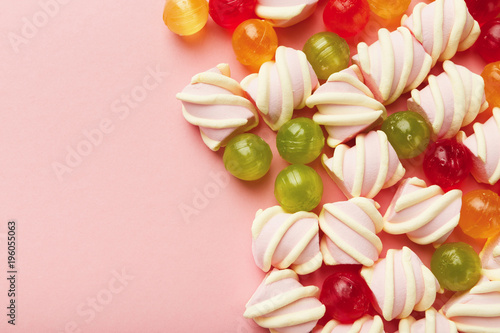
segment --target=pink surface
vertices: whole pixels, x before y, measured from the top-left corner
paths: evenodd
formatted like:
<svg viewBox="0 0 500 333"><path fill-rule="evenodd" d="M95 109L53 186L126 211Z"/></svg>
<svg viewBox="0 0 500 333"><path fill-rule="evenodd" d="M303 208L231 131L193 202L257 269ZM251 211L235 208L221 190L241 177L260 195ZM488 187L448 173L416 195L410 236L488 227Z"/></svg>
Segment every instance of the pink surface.
<svg viewBox="0 0 500 333"><path fill-rule="evenodd" d="M237 62L231 48L230 33L210 21L204 30L195 36L182 38L171 33L162 22L163 0L133 1L24 0L0 2L0 63L2 75L0 82L0 180L0 276L6 276L6 245L7 221L17 221L17 308L16 327L7 324L7 317L1 313L0 332L267 332L242 316L246 303L265 275L252 261L250 228L256 211L276 204L273 194L273 180L286 163L279 157L275 147L275 135L263 122L252 132L262 136L271 146L275 155L269 175L254 183L245 183L229 176L224 169L221 152L213 153L202 143L198 128L187 123L181 115L181 103L174 98L196 73L209 69L221 62L229 62L234 79L240 80L250 72ZM278 30L280 44L301 49L308 37L324 29L321 19L323 0L312 17L294 27ZM326 185L322 203L345 199L317 161L311 164L319 171ZM353 47L359 40L371 41L382 22L372 18L366 32L348 41ZM471 69L478 74L485 64L471 51L456 57L458 63L473 62ZM389 244L399 247L407 242L405 236L382 235L385 253ZM8 281L0 278L0 306L6 314ZM300 278L304 285L319 283L328 270ZM395 190L389 189L375 198L382 206L382 214ZM409 176L422 174L417 160L404 162ZM412 249L428 257L432 249L411 245ZM407 94L389 110L405 109ZM295 113L310 117L315 111L305 109ZM477 187L470 176L465 186Z"/></svg>

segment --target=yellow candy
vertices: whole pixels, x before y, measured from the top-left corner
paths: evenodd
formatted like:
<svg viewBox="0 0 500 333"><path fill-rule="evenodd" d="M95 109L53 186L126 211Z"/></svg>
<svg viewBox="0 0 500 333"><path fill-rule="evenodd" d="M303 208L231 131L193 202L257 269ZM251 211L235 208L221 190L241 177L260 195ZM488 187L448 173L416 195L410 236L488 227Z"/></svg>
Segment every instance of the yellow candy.
<svg viewBox="0 0 500 333"><path fill-rule="evenodd" d="M191 35L201 30L207 22L208 18L208 2L205 0L167 0L164 8L163 19L167 27L173 32L179 35Z"/></svg>

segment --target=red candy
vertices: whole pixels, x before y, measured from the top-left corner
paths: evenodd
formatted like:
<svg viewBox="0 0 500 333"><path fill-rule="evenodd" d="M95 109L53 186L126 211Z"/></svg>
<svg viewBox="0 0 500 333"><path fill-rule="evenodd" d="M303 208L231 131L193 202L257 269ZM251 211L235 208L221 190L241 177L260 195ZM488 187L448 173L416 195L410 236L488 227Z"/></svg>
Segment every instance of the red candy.
<svg viewBox="0 0 500 333"><path fill-rule="evenodd" d="M372 293L366 282L359 273L360 269L360 265L338 265L334 267L334 273L327 277L323 284L320 295L320 301L326 306L326 312L325 316L329 319L334 319L342 323L351 323L358 319L369 312L371 308L371 303L374 298Z"/></svg>
<svg viewBox="0 0 500 333"><path fill-rule="evenodd" d="M478 23L482 25L484 23L495 18L500 12L500 1L496 0L465 0L470 14L471 14Z"/></svg>
<svg viewBox="0 0 500 333"><path fill-rule="evenodd" d="M491 62L495 62L500 60L500 18L499 18L489 21L483 25L481 29L481 33L476 43L476 48L478 52L485 61L489 63Z"/></svg>
<svg viewBox="0 0 500 333"><path fill-rule="evenodd" d="M439 185L444 190L448 190L452 188L456 188L469 174L472 166L472 160L470 151L462 144L452 139L442 139L430 145L426 151L423 163L424 172L428 179L435 184Z"/></svg>
<svg viewBox="0 0 500 333"><path fill-rule="evenodd" d="M219 25L225 28L234 29L241 23L244 21L255 17L254 13L257 0L209 0L209 13L213 20Z"/></svg>
<svg viewBox="0 0 500 333"><path fill-rule="evenodd" d="M370 12L369 3L365 0L329 0L323 12L323 20L328 30L334 32L343 37L350 37L355 35L364 29L369 19Z"/></svg>

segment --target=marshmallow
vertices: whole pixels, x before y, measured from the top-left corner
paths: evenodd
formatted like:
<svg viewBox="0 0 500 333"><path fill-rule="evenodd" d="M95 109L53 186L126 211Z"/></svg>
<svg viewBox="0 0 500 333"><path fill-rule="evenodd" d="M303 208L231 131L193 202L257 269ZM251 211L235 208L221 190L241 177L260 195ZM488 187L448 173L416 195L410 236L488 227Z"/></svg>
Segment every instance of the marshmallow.
<svg viewBox="0 0 500 333"><path fill-rule="evenodd" d="M496 281L500 281L500 232L494 236L488 239L479 255L481 260L482 266L482 274L490 280Z"/></svg>
<svg viewBox="0 0 500 333"><path fill-rule="evenodd" d="M317 106L318 112L313 115L313 120L320 125L324 125L328 134L327 143L330 147L334 147L349 140L359 133L366 130L386 118L386 107L376 100L368 87L364 84L364 80L358 66L352 64L352 66L339 72L332 74L325 83L318 88L306 101L306 105L311 108Z"/></svg>
<svg viewBox="0 0 500 333"><path fill-rule="evenodd" d="M425 318L417 320L411 316L401 319L398 326L399 330L395 333L458 333L456 325L441 314L431 307L431 308L425 311Z"/></svg>
<svg viewBox="0 0 500 333"><path fill-rule="evenodd" d="M332 158L329 158L325 155L322 156L322 163L328 173L338 186L348 198L361 196L368 198L372 198L378 194L381 189L390 187L399 181L404 175L405 171L395 151L388 141L385 133L381 131L372 131L366 134L358 134L356 137L356 145L350 148L346 145L342 144L336 147Z"/></svg>
<svg viewBox="0 0 500 333"><path fill-rule="evenodd" d="M412 90L411 97L407 102L409 110L414 111L420 114L431 124L434 139L454 137L461 127L465 126L473 122L478 114L488 108L488 104L485 97L484 84L483 78L479 75L475 74L465 67L457 65L450 61L445 61L443 64L444 72L437 76L431 75L428 78L428 84L420 90Z"/></svg>
<svg viewBox="0 0 500 333"><path fill-rule="evenodd" d="M370 267L363 267L361 273L367 282L374 295L379 308L378 310L387 321L408 317L413 310L424 311L431 307L436 297L436 293L440 288L437 280L429 269L422 263L420 259L413 251L406 247L401 250L389 249L385 258L380 260Z"/></svg>
<svg viewBox="0 0 500 333"><path fill-rule="evenodd" d="M298 275L290 269L280 270L275 269L268 273L247 304L243 317L253 319L258 325L264 328L269 328L271 333L305 333L309 332L314 328L318 321L325 313L325 307L318 299L320 291L318 287L314 286L303 286L298 280Z"/></svg>
<svg viewBox="0 0 500 333"><path fill-rule="evenodd" d="M256 15L270 22L273 26L280 27L289 27L306 19L313 13L317 6L318 0L257 0L257 4L255 10Z"/></svg>
<svg viewBox="0 0 500 333"><path fill-rule="evenodd" d="M428 187L424 181L416 177L412 177L401 182L384 216L384 231L390 234L406 234L410 240L418 244L428 244L432 243L436 246L444 242L459 223L462 198L462 191L455 189L444 193L442 189L437 185L432 185Z"/></svg>
<svg viewBox="0 0 500 333"><path fill-rule="evenodd" d="M216 151L221 147L225 146L229 140L238 134L245 132L257 126L258 122L258 115L254 106L245 96L244 92L237 81L231 78L228 64L219 64L214 68L202 73L196 75L192 78L191 83L175 96L182 101L182 110L184 118L190 123L199 127L202 138L205 144L212 150Z"/></svg>
<svg viewBox="0 0 500 333"><path fill-rule="evenodd" d="M422 83L429 73L432 63L432 59L425 51L421 44L415 39L407 28L401 27L391 33L387 29L383 28L378 31L379 40L369 46L366 43L362 42L357 45L358 54L352 57L353 62L359 66L365 79L365 83L371 90L374 94L376 99L386 105L390 104L396 100L402 94L415 88Z"/></svg>
<svg viewBox="0 0 500 333"><path fill-rule="evenodd" d="M370 199L360 197L348 200L325 204L319 216L319 225L324 234L321 240L321 250L325 264L329 265L342 264L361 264L365 266L371 266L377 260L382 249L382 243L380 239L376 234L382 230L383 223L381 215L378 210L379 207L377 203Z"/></svg>
<svg viewBox="0 0 500 333"><path fill-rule="evenodd" d="M318 216L310 212L297 212L293 214L286 213L280 206L275 206L267 209L258 211L252 226L252 251L257 266L267 273L272 266L281 269L290 268L299 274L308 274L318 269L322 263L322 256L319 247L319 237Z"/></svg>
<svg viewBox="0 0 500 333"><path fill-rule="evenodd" d="M384 329L383 322L380 316L373 316L365 315L357 320L351 324L343 324L335 320L331 320L323 327L317 326L311 333L385 333Z"/></svg>
<svg viewBox="0 0 500 333"><path fill-rule="evenodd" d="M422 2L417 4L414 8L412 13L408 18L405 14L402 19L402 25L410 29L415 37L423 46L425 50L432 58L432 67L438 60L442 61L450 59L459 51L465 50L472 46L479 36L480 32L479 24L473 18L468 11L466 4L464 0L437 0L428 4Z"/></svg>
<svg viewBox="0 0 500 333"><path fill-rule="evenodd" d="M241 85L244 89L254 101L258 109L262 114L264 120L272 130L277 131L286 122L292 118L294 109L300 109L305 107L305 101L319 85L317 77L305 55L302 51L282 46L279 46L276 51L275 60L264 63L261 67L258 74L254 73L246 77L241 81Z"/></svg>

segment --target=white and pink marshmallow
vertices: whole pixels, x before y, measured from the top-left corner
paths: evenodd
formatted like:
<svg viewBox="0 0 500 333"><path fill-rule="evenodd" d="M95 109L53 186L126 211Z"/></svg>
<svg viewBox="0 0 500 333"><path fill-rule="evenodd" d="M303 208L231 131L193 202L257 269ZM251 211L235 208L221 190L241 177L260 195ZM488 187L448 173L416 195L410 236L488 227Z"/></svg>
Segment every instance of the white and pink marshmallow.
<svg viewBox="0 0 500 333"><path fill-rule="evenodd" d="M280 270L275 269L267 274L262 282L246 305L246 310L243 317L253 319L259 326L270 329L270 333L306 333L311 332L316 325L318 320L325 314L325 307L318 299L320 291L318 287L314 286L304 286L299 282L297 274L290 269Z"/></svg>
<svg viewBox="0 0 500 333"><path fill-rule="evenodd" d="M191 124L198 126L204 143L212 150L216 151L221 147L225 146L229 140L238 134L248 131L258 125L258 114L253 104L246 98L243 90L238 82L230 77L230 70L228 64L219 64L214 68L196 75L191 79L191 83L175 96L182 102L182 110L184 118Z"/></svg>
<svg viewBox="0 0 500 333"><path fill-rule="evenodd" d="M363 267L361 273L370 288L374 294L378 307L378 311L387 321L404 318L409 316L413 310L424 311L430 308L435 300L437 291L440 289L439 283L430 270L422 263L420 259L413 251L404 246L401 250L391 249L388 250L385 258L378 261L371 267Z"/></svg>
<svg viewBox="0 0 500 333"><path fill-rule="evenodd" d="M277 131L286 122L292 118L294 109L301 109L305 107L307 99L319 85L317 77L306 57L302 51L287 47L279 46L276 51L275 60L264 63L260 68L259 73L253 73L246 77L241 81L241 85L255 103L264 120L272 130Z"/></svg>
<svg viewBox="0 0 500 333"><path fill-rule="evenodd" d="M279 27L288 27L298 23L306 19L313 13L317 6L318 0L257 0L257 4L255 10L256 15L263 19L267 20L269 22L274 26Z"/></svg>
<svg viewBox="0 0 500 333"><path fill-rule="evenodd" d="M471 151L473 164L471 172L477 182L494 185L500 178L500 149L498 149L500 138L500 108L494 108L492 116L483 124L476 122L473 126L474 133L467 137L465 133L461 131L457 136L457 140L461 142Z"/></svg>
<svg viewBox="0 0 500 333"><path fill-rule="evenodd" d="M431 307L431 308L425 311L425 317L421 319L417 320L411 316L401 319L398 326L398 331L395 333L458 333L457 328L455 324L444 316Z"/></svg>
<svg viewBox="0 0 500 333"><path fill-rule="evenodd" d="M464 51L472 46L479 36L480 32L479 24L473 18L468 11L466 4L464 0L437 0L428 4L422 2L417 4L414 8L412 13L409 17L403 16L402 21L402 25L411 30L416 39L422 44L425 50L432 58L432 67L438 61L442 61L450 59L459 51Z"/></svg>
<svg viewBox="0 0 500 333"><path fill-rule="evenodd" d="M326 323L324 327L317 326L311 333L384 333L384 327L383 322L380 316L375 315L374 317L366 315L356 320L353 324L343 324L333 319Z"/></svg>
<svg viewBox="0 0 500 333"><path fill-rule="evenodd" d="M414 89L411 93L411 97L407 102L409 110L417 112L425 118L431 125L434 139L453 138L458 132L460 128L473 122L478 114L489 108L485 97L484 84L483 78L464 67L447 60L443 64L444 72L437 76L429 75L428 80L428 84L420 90Z"/></svg>
<svg viewBox="0 0 500 333"><path fill-rule="evenodd" d="M318 217L315 213L301 211L291 214L286 212L279 206L274 206L263 210L259 210L256 214L252 227L252 251L256 265L264 271L267 272L273 267L280 269L292 268L297 274L308 274L318 269L322 264L322 256L319 246L319 235Z"/></svg>
<svg viewBox="0 0 500 333"><path fill-rule="evenodd" d="M459 223L462 200L462 191L455 189L449 191L445 193L438 185L427 186L424 180L415 177L405 179L401 182L384 216L384 231L390 234L406 234L411 241L423 245L433 243L436 247L444 242Z"/></svg>
<svg viewBox="0 0 500 333"><path fill-rule="evenodd" d="M328 134L327 143L330 147L335 147L340 144L348 141L359 133L372 127L386 117L386 109L383 104L376 100L370 90L364 83L363 77L357 65L352 65L350 67L331 75L326 82L317 89L306 101L306 105L311 108L317 106L318 112L313 115L313 120L317 123L324 126Z"/></svg>
<svg viewBox="0 0 500 333"><path fill-rule="evenodd" d="M359 197L373 198L383 189L394 185L404 176L405 170L400 161L394 149L390 144L385 133L381 131L372 131L366 134L357 134L355 141L355 145L352 147L342 144L336 147L332 157L322 156L322 162L327 172L342 191L348 198Z"/></svg>
<svg viewBox="0 0 500 333"><path fill-rule="evenodd" d="M432 63L432 59L425 51L421 44L415 39L407 28L400 27L396 30L390 33L387 29L383 28L378 31L378 41L369 46L363 42L359 43L357 47L358 54L352 57L353 62L359 66L363 74L366 84L374 94L375 98L385 105L391 104L399 98L402 94L411 90L420 85L427 76L431 68Z"/></svg>
<svg viewBox="0 0 500 333"><path fill-rule="evenodd" d="M382 243L377 234L382 230L383 224L382 216L378 210L379 206L374 200L361 197L357 197L346 201L339 201L332 203L325 204L319 216L319 222L320 228L324 234L321 240L320 246L324 261L326 265L347 264L360 264L366 266L371 266L377 260L382 249Z"/></svg>
<svg viewBox="0 0 500 333"><path fill-rule="evenodd" d="M481 259L482 267L482 274L490 280L496 281L500 281L500 232L494 236L488 239L479 255Z"/></svg>

